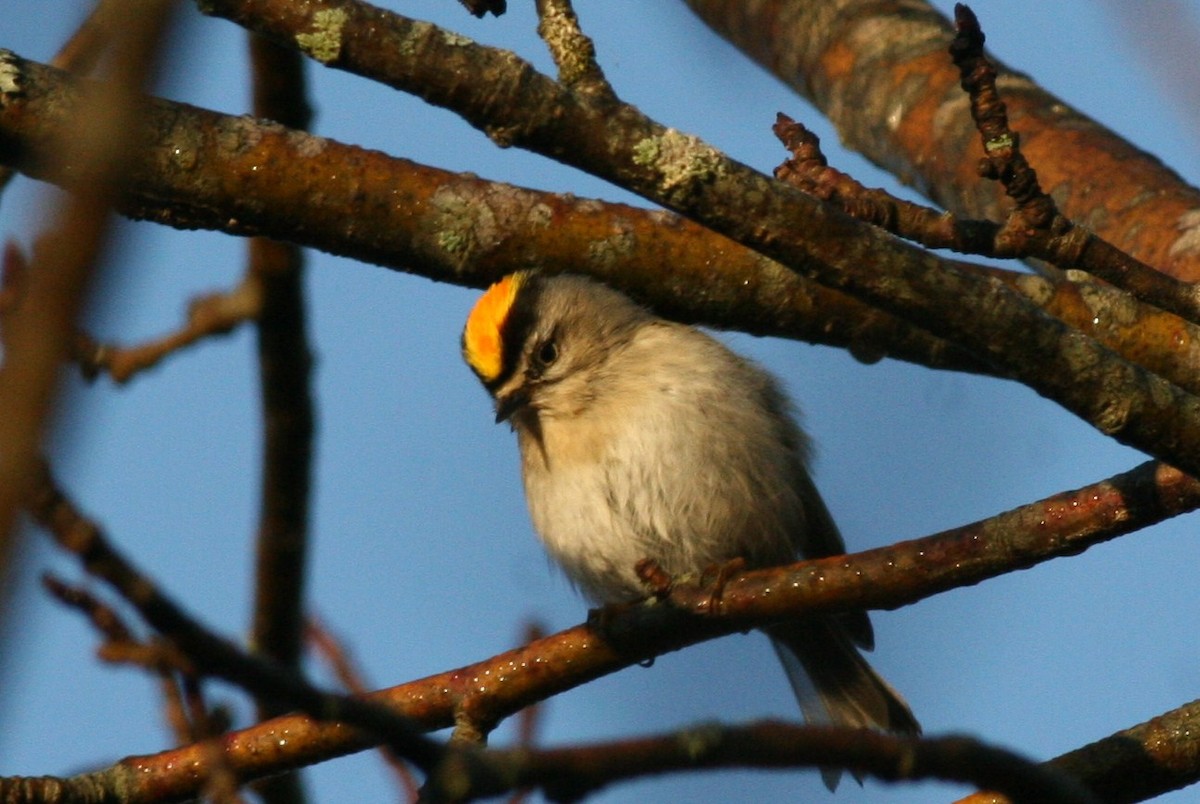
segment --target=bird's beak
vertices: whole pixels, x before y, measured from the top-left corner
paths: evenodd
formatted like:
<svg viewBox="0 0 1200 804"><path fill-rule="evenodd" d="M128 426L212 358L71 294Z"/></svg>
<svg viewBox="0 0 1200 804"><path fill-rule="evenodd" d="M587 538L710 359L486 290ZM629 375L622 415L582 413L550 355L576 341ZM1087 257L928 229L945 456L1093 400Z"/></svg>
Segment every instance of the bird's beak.
<svg viewBox="0 0 1200 804"><path fill-rule="evenodd" d="M496 412L495 420L497 424L508 420L520 409L529 403L529 391L523 387L518 387L502 396L497 396L495 400Z"/></svg>

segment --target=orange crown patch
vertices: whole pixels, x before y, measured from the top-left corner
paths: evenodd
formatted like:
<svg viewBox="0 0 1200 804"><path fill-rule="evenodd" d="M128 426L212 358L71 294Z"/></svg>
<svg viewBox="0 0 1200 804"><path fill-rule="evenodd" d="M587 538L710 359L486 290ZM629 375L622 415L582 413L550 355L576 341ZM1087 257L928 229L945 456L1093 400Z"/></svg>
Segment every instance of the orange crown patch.
<svg viewBox="0 0 1200 804"><path fill-rule="evenodd" d="M467 319L462 338L462 354L467 363L485 383L495 380L503 370L503 349L501 330L515 300L517 293L528 277L528 272L523 271L508 275L489 287L476 303Z"/></svg>

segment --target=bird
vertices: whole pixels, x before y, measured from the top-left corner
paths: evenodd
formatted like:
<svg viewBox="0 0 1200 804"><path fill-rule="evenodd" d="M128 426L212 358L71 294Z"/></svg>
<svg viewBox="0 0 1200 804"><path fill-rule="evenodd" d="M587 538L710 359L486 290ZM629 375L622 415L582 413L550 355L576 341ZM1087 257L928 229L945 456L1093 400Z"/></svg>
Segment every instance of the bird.
<svg viewBox="0 0 1200 804"><path fill-rule="evenodd" d="M506 275L483 292L468 315L461 339L462 356L492 398L497 423L508 422L516 433L525 495L533 526L549 555L584 596L598 605L646 598L648 588L635 569L646 558L674 578L739 561L754 569L845 553L845 544L809 473L811 442L798 423L793 404L773 375L698 328L659 317L616 289L584 275L526 270ZM766 627L806 721L916 735L922 730L907 703L867 662L859 651L874 649L873 630L865 610L799 618ZM826 786L835 790L842 771L821 768Z"/></svg>

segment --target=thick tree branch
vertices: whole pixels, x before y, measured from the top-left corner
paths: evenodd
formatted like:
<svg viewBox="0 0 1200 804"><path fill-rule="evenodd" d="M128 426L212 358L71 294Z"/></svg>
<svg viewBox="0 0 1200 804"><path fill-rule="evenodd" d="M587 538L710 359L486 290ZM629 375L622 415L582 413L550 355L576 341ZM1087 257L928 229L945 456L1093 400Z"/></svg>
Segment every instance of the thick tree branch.
<svg viewBox="0 0 1200 804"><path fill-rule="evenodd" d="M264 124L155 100L148 108L147 158L125 203L131 214L242 233L261 233L448 281L483 285L518 267L539 263L549 271L583 270L619 286L673 318L845 347L865 361L888 355L934 367L982 370L981 363L891 316L808 281L706 229L665 215L616 204L608 205L482 181ZM1053 315L1090 334L1123 355L1189 388L1200 339L1177 317L1138 310L1128 298L1095 285L1047 280L987 269ZM84 365L107 369L118 382L154 364L171 351L257 315L262 299L258 282L194 302L187 326L169 337L139 347L95 346L83 349ZM0 137L0 158L14 159L43 178L64 184L76 171L59 161L39 167L31 162L60 132L62 97L76 90L62 75L25 62L30 80L26 94L0 123L13 146L6 150ZM380 191L397 200L393 206L372 203ZM269 181L257 167L271 164Z"/></svg>
<svg viewBox="0 0 1200 804"><path fill-rule="evenodd" d="M840 140L927 195L939 205L967 218L1003 220L1008 206L1002 186L978 182L979 143L959 85L959 74L944 51L954 32L950 22L922 0L898 4L865 0L767 0L751 3L734 0L687 0L688 5L710 26L821 109L838 128ZM1037 167L1043 187L1058 200L1063 214L1158 270L1189 282L1200 281L1200 193L1163 164L994 59L1000 66L1000 83L1012 121L1022 134L1022 149Z"/></svg>
<svg viewBox="0 0 1200 804"><path fill-rule="evenodd" d="M232 117L164 101L150 101L144 111L147 123L141 146L146 154L118 207L124 214L186 228L207 228L243 235L262 235L452 283L484 286L513 270L535 264L549 271L582 271L606 280L672 317L713 326L845 347L865 362L890 356L939 368L991 371L983 362L913 326L803 278L709 230L666 213L488 182L242 117ZM65 132L78 84L57 71L23 60L24 93L0 109L0 160L39 178L69 187L90 179L79 165L40 157ZM161 347L115 351L113 371L123 377L161 356L180 338L189 343L207 331L207 314Z"/></svg>

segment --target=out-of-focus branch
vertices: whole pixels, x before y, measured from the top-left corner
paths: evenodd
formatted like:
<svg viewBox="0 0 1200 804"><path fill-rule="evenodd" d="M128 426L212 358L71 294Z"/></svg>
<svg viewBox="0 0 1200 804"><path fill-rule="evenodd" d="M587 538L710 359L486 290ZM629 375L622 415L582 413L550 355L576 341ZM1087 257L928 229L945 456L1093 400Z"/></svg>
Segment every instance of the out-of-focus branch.
<svg viewBox="0 0 1200 804"><path fill-rule="evenodd" d="M72 351L74 358L89 381L104 372L115 382L124 384L138 374L154 367L166 358L204 339L229 333L245 322L257 319L262 309L263 289L260 282L248 275L232 290L198 296L189 303L185 323L176 331L144 343L130 346L98 342L83 332L77 332Z"/></svg>
<svg viewBox="0 0 1200 804"><path fill-rule="evenodd" d="M841 140L952 212L968 218L1002 220L1007 212L1003 187L978 181L978 142L959 83L959 74L944 51L955 32L947 19L922 0L905 3L902 15L893 4L861 0L770 0L748 3L737 0L687 0L688 5L710 26L817 106L837 126ZM1034 84L1029 78L1001 65L1000 85L1011 117L1022 132L1022 149L1037 167L1042 185L1059 203L1062 213L1154 268L1188 282L1200 281L1200 192L1158 161Z"/></svg>
<svg viewBox="0 0 1200 804"><path fill-rule="evenodd" d="M155 54L171 5L165 0L136 0L131 5L133 19L114 40L108 83L92 86L67 113L71 136L57 140L48 152L63 161L88 166L94 179L50 215L52 222L36 241L27 265L14 248L6 250L4 271L21 273L19 294L7 294L1 325L3 361L0 365L0 513L0 591L13 588L6 578L14 548L14 526L17 509L30 491L45 424L52 409L61 365L70 353L76 322L94 268L104 248L112 200L126 169L138 157L123 134L135 124L137 112L134 96L153 70ZM0 53L0 110L18 102L28 87L17 63Z"/></svg>
<svg viewBox="0 0 1200 804"><path fill-rule="evenodd" d="M71 37L51 60L52 65L61 69L78 74L85 74L89 72L100 57L112 34L111 27L121 10L119 0L99 0ZM15 175L15 171L10 165L0 165L0 193L2 193Z"/></svg>
<svg viewBox="0 0 1200 804"><path fill-rule="evenodd" d="M513 270L535 264L550 272L575 271L591 274L627 291L667 316L698 323L845 347L865 362L890 356L938 368L993 371L986 363L912 325L803 278L716 233L667 213L531 190L456 174L243 117L232 117L164 101L150 101L145 109L146 131L140 145L146 155L118 207L126 214L184 228L206 228L244 235L261 235L458 284L484 286ZM27 85L23 95L0 109L0 160L35 176L68 187L88 178L79 166L39 157L57 137L65 135L78 85L62 73L31 62L19 61Z"/></svg>
<svg viewBox="0 0 1200 804"><path fill-rule="evenodd" d="M971 270L962 270L846 216L731 159L698 138L661 125L632 107L574 92L543 75L510 52L474 44L437 27L351 0L317 0L301 5L279 0L205 0L202 9L301 49L323 63L369 77L452 110L503 146L516 145L584 170L681 213L817 281L905 319L967 349L1120 442L1200 475L1200 399L1146 370L1122 360L1090 338L1041 312L1025 298Z"/></svg>
<svg viewBox="0 0 1200 804"><path fill-rule="evenodd" d="M577 801L615 782L673 772L725 768L770 768L845 766L858 773L889 781L935 779L994 787L1018 801L1040 804L1097 804L1102 800L1070 776L1056 768L1035 763L1009 752L966 737L912 738L859 729L801 726L773 721L764 721L737 727L711 724L666 734L575 747L535 750L523 749L491 751L482 757L490 771L483 781L501 781L502 789L486 789L467 773L451 767L441 769L447 776L430 780L435 789L454 790L456 801L471 801L516 787L541 789L552 801Z"/></svg>
<svg viewBox="0 0 1200 804"><path fill-rule="evenodd" d="M235 778L214 738L228 728L228 716L222 710L210 708L201 691L201 683L190 660L168 641L157 637L141 641L112 608L88 591L73 587L51 575L44 575L43 586L59 601L85 615L105 640L98 650L98 656L105 662L130 664L141 667L158 678L164 701L165 716L179 745L202 743L209 759L209 770L203 783L203 798L223 804L240 801Z"/></svg>
<svg viewBox="0 0 1200 804"><path fill-rule="evenodd" d="M264 422L263 486L259 533L253 642L256 649L284 665L296 666L302 652L304 629L303 593L306 568L308 517L314 417L309 380L312 360L307 340L303 292L303 256L299 247L263 238L250 240L250 276L261 288L262 307L258 319L258 347ZM303 128L310 114L304 96L303 62L297 54L254 36L251 43L255 74L255 113Z"/></svg>
<svg viewBox="0 0 1200 804"><path fill-rule="evenodd" d="M1200 506L1200 482L1162 463L1148 463L1102 482L1043 500L952 531L863 553L744 573L724 581L720 591L680 579L657 604L615 607L606 612L602 630L584 624L474 664L374 693L363 701L382 703L428 730L445 728L465 719L484 732L523 707L655 655L787 617L852 609L895 608L951 588L969 585L1060 556L1073 555L1093 545ZM225 736L225 759L242 779L255 778L362 749L372 743L362 732L296 715L286 715ZM130 803L193 794L206 760L199 747L190 746L149 756L130 757L105 770L75 780L83 788L121 783ZM1200 780L1199 762L1178 772Z"/></svg>
<svg viewBox="0 0 1200 804"><path fill-rule="evenodd" d="M1087 782L1088 786L1108 802L1118 803L1143 801L1195 783L1197 779L1196 769L1200 764L1200 701L1195 701L1143 723L1057 757L1046 763ZM1013 804L1012 800L992 791L973 794L961 800L957 804Z"/></svg>
<svg viewBox="0 0 1200 804"><path fill-rule="evenodd" d="M39 464L33 476L33 489L26 501L31 518L52 535L60 547L75 555L86 570L112 587L165 639L169 640L188 660L196 675L220 678L246 690L258 700L286 705L327 721L340 721L329 726L334 732L348 733L350 723L362 731L356 737L360 742L371 738L386 744L427 772L441 762L444 748L420 734L411 721L380 705L316 689L293 669L265 659L250 656L225 639L206 629L158 588L153 581L111 545L97 524L85 517L59 489L45 464ZM194 795L196 783L202 782L211 768L206 757L207 747L193 745L185 749L197 752L195 763L179 769L193 777L189 782L173 777L171 765L122 763L79 782L84 788L99 784L121 790L132 783L129 776L154 789L153 797L171 797L173 786L181 783ZM272 754L276 760L294 750L288 738L269 746L258 746L256 750ZM248 778L228 750L220 758L240 778ZM275 771L291 769L299 763L286 762ZM0 783L0 801L6 792Z"/></svg>
<svg viewBox="0 0 1200 804"><path fill-rule="evenodd" d="M307 337L303 278L304 258L300 246L264 238L249 240L247 281L260 288L261 307L257 321L259 373L263 418L262 484L255 571L254 606L251 642L256 651L285 667L298 668L305 643L305 590L308 567L308 535L314 428L313 398L309 386L312 360ZM299 53L250 34L249 43L253 76L254 116L274 120L292 129L305 130L312 115L306 96L305 63ZM267 804L301 804L307 799L298 772L260 780L254 787ZM259 700L258 717L263 720L286 712L290 704Z"/></svg>

